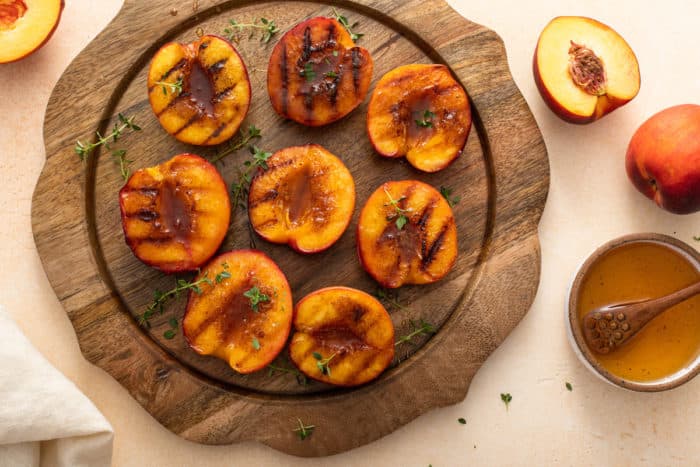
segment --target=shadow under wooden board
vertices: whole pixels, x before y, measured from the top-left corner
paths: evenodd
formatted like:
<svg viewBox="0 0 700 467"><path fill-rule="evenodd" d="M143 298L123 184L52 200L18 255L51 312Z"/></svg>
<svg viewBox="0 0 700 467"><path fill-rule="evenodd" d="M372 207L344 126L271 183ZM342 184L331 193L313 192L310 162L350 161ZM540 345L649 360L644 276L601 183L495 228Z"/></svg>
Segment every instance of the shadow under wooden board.
<svg viewBox="0 0 700 467"><path fill-rule="evenodd" d="M512 80L502 42L495 33L461 17L441 0L319 1L127 1L115 20L75 59L58 82L47 108L44 132L47 160L34 194L32 216L36 244L49 279L72 322L85 357L111 374L165 427L190 440L214 445L253 439L294 455L321 456L348 450L384 436L428 410L463 400L474 373L528 311L539 283L540 258L537 228L548 190L549 170L545 144L527 105ZM227 146L200 149L180 143L163 131L147 103L146 75L151 56L167 41L192 42L200 32L222 34L230 19L246 23L261 17L273 19L281 30L268 45L242 32L237 47L248 67L253 91L252 107L242 128L254 123L264 134L257 144L268 151L311 142L321 144L343 160L355 178L358 205L350 226L338 243L324 253L304 256L250 235L244 211L237 213L221 251L256 246L277 262L288 278L296 301L317 288L341 284L376 294L377 288L356 259L355 234L359 209L378 186L386 180L418 179L437 187L450 187L462 200L454 207L460 254L451 274L433 285L402 287L392 301L384 300L399 336L411 332L410 321L426 320L439 328L436 334L399 346L394 364L377 380L356 389L338 389L319 383L301 384L292 373L262 371L246 376L236 374L221 360L199 356L188 348L180 332L174 339L164 339L170 317L181 319L186 300L172 301L149 329L139 326L135 318L151 303L154 289L171 290L176 280L140 263L124 244L117 195L124 181L109 151L94 152L86 164L81 164L73 151L74 141L109 132L119 113L134 117L142 132L124 135L114 147L125 148L134 169L158 164L183 151L211 157ZM388 70L406 63L443 63L448 65L470 95L474 124L464 153L446 170L433 174L421 174L404 162L380 158L373 151L365 132L366 101L347 118L323 128L306 128L276 116L265 91L268 56L280 35L300 21L315 16L333 16L333 6L365 35L358 42L372 53L375 65L373 84ZM234 181L247 153L242 149L217 165L228 184ZM295 430L299 420L317 426L312 436L302 441ZM293 369L285 351L273 365Z"/></svg>

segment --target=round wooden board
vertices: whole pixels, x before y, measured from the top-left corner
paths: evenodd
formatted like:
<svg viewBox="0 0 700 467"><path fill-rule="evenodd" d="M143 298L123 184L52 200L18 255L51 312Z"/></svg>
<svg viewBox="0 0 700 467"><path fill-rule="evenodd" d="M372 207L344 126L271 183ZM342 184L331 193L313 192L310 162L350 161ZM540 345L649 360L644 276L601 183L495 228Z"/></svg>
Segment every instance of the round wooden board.
<svg viewBox="0 0 700 467"><path fill-rule="evenodd" d="M37 247L51 283L74 325L85 357L110 373L164 426L192 441L219 445L252 438L289 453L308 456L338 453L381 437L429 409L461 401L476 370L526 313L536 293L540 264L537 228L550 180L545 146L534 119L510 76L502 42L494 32L463 19L441 0L400 2L396 0L332 2L364 35L359 43L370 51L375 61L373 84L388 70L405 63L445 63L465 87L471 99L474 123L465 152L450 168L435 174L421 174L403 162L383 159L374 154L365 133L366 102L344 120L323 128L306 128L276 116L269 102L265 87L267 61L274 42L294 24L309 17L334 15L330 2L173 1L127 2L118 16L69 66L50 97L45 123L47 161L34 194L32 218ZM182 317L186 300L172 302L149 330L138 325L135 319L151 302L154 289L169 290L176 281L138 262L123 241L117 195L123 181L109 151L95 152L84 166L72 151L77 139L87 140L97 131L108 133L120 112L135 119L143 131L123 136L115 147L125 148L134 168L155 165L182 151L211 156L227 146L205 149L182 145L163 131L148 105L145 76L151 57L165 41L194 41L197 30L221 34L231 18L246 23L257 17L273 18L282 31L267 45L243 34L237 47L248 66L253 90L252 108L243 126L254 124L264 133L258 145L270 151L308 142L319 143L343 159L356 180L357 208L348 232L325 253L303 256L284 246L272 245L249 234L245 213L239 211L221 251L254 245L273 258L287 275L296 300L325 285L347 285L376 294L377 286L360 267L355 250L355 232L358 210L377 187L386 180L419 179L439 188L448 185L462 201L454 208L459 235L459 260L448 276L434 285L401 288L396 298L401 306L385 301L399 336L410 332L410 321L426 320L440 329L436 335L398 347L395 364L376 381L360 388L340 390L318 383L300 384L293 375L263 371L245 377L234 373L223 361L197 355L188 348L180 333L172 340L163 338L170 317ZM218 165L228 184L234 181L247 152L240 150ZM303 442L294 432L298 418L318 429ZM292 368L285 352L274 365Z"/></svg>

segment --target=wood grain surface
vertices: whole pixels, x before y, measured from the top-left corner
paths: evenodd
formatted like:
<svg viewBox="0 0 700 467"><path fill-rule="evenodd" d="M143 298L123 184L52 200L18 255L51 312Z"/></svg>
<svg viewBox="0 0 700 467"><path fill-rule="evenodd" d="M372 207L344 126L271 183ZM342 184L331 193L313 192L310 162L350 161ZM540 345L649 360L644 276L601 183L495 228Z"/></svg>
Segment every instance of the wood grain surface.
<svg viewBox="0 0 700 467"><path fill-rule="evenodd" d="M69 66L54 90L47 108L44 130L47 160L33 197L32 218L36 243L49 280L72 321L85 357L111 374L164 426L187 439L212 445L254 439L289 453L306 456L331 455L369 442L390 432L428 410L463 400L475 372L527 312L538 286L540 262L537 228L550 180L545 144L530 111L509 74L503 43L494 32L463 19L441 0L316 2L188 1L157 0L146 2L127 0L120 14ZM150 330L138 326L134 318L145 310L155 289L168 290L176 280L139 263L125 244L120 224L117 193L123 181L109 151L95 152L85 165L73 153L74 141L109 131L119 112L134 118L144 131L126 135L114 146L126 149L134 169L157 164L182 151L212 156L227 145L204 150L181 144L162 130L148 104L145 78L150 59L161 45L172 40L191 42L199 31L221 34L231 18L244 23L261 16L274 19L283 33L299 21L315 16L333 16L333 5L366 35L358 43L370 51L375 61L373 84L390 69L405 63L443 63L448 65L470 95L474 123L465 152L447 171L423 175L404 162L383 159L374 154L365 133L366 101L345 119L323 128L306 128L278 117L271 108L265 86L267 59L276 39L266 45L243 33L237 47L249 67L254 100L244 126L255 124L264 134L257 144L268 151L311 142L321 144L342 159L355 177L358 206L348 231L335 246L323 253L304 257L285 246L271 245L249 234L245 212L238 212L221 251L254 245L276 260L290 281L295 300L323 286L344 285L374 293L378 288L360 267L355 250L355 229L360 206L383 181L410 178L452 188L461 201L455 208L460 248L458 263L447 277L434 285L405 287L397 293L401 307L386 302L399 336L410 331L409 320L425 319L440 328L436 335L399 347L393 367L374 382L360 388L339 390L317 383L301 385L293 375L263 372L243 377L234 373L224 362L192 353L182 338L163 339L169 317L181 318L186 300L171 303ZM228 184L234 181L247 152L240 150L218 165ZM294 432L298 418L317 427L313 435L302 442ZM285 352L274 365L292 368Z"/></svg>

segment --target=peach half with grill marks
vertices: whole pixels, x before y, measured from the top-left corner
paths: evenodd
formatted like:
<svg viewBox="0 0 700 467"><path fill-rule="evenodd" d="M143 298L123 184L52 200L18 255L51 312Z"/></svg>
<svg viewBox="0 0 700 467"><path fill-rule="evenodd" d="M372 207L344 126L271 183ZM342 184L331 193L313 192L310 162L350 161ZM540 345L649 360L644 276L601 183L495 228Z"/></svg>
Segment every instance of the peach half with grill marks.
<svg viewBox="0 0 700 467"><path fill-rule="evenodd" d="M267 169L258 172L251 183L248 199L248 211L252 228L263 238L274 243L287 244L296 251L303 253L315 253L327 249L341 237L351 220L355 204L355 187L352 175L340 159L319 145L310 144L282 149L271 156L267 161Z"/></svg>
<svg viewBox="0 0 700 467"><path fill-rule="evenodd" d="M356 46L347 30L335 18L315 17L298 24L285 34L273 49L269 62L267 83L268 93L274 110L281 116L309 126L322 126L341 119L357 107L365 99L372 78L373 62L369 52L364 48Z"/></svg>
<svg viewBox="0 0 700 467"><path fill-rule="evenodd" d="M138 170L130 178L119 194L122 223L126 241L136 257L146 264L168 273L196 270L214 255L224 239L228 229L231 209L227 187L217 169L205 159L192 154L180 154L157 166Z"/></svg>
<svg viewBox="0 0 700 467"><path fill-rule="evenodd" d="M405 157L412 166L424 172L435 172L443 169L453 162L462 152L467 141L472 122L469 101L466 91L454 78L446 66L437 64L409 64L391 70L379 80L370 99L367 116L367 129L370 140L376 151L382 156L390 158Z"/></svg>
<svg viewBox="0 0 700 467"><path fill-rule="evenodd" d="M412 180L386 182L370 196L360 214L357 231L357 242L360 261L365 270L383 287L397 288L407 284L426 284L436 282L447 274L454 265L458 253L456 225L452 209L440 193L428 184Z"/></svg>
<svg viewBox="0 0 700 467"><path fill-rule="evenodd" d="M162 46L152 59L148 74L148 94L151 107L163 128L181 142L207 146L220 144L236 134L249 109L251 98L251 86L244 62L232 44L226 39L212 35L205 35L190 44L171 42Z"/></svg>
<svg viewBox="0 0 700 467"><path fill-rule="evenodd" d="M334 385L345 386L355 386L364 384L376 378L388 367L394 356L394 327L390 316L379 301L365 292L347 287L328 287L311 293L298 302L295 308L293 325L295 330L289 346L290 359L308 377Z"/></svg>
<svg viewBox="0 0 700 467"><path fill-rule="evenodd" d="M200 355L212 355L225 361L238 373L247 374L263 368L273 361L285 345L290 332L293 312L292 294L286 277L274 262L262 252L255 250L235 250L220 255L205 266L196 279L209 278L198 293L191 291L182 324L185 338L191 348Z"/></svg>
<svg viewBox="0 0 700 467"><path fill-rule="evenodd" d="M45 44L52 36L59 22L64 6L64 0L0 0L0 64L13 62L21 59L33 53Z"/></svg>

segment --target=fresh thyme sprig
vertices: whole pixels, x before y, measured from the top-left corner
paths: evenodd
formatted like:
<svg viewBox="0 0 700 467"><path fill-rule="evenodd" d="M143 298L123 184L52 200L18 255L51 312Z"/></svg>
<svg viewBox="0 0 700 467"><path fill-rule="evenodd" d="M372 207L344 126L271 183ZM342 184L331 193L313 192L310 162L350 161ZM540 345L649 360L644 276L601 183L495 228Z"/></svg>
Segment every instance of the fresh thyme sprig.
<svg viewBox="0 0 700 467"><path fill-rule="evenodd" d="M452 196L453 190L452 188L441 186L440 188L440 192L447 202L450 207L454 207L456 205L460 202L461 198L460 196Z"/></svg>
<svg viewBox="0 0 700 467"><path fill-rule="evenodd" d="M305 63L304 68L300 73L301 76L305 77L306 81L311 81L315 78L316 74L313 68L313 67L312 63L309 62Z"/></svg>
<svg viewBox="0 0 700 467"><path fill-rule="evenodd" d="M312 355L317 361L316 363L319 370L323 375L331 377L331 370L329 365L331 360L336 356L336 353L331 354L329 357L325 358L318 352L313 352Z"/></svg>
<svg viewBox="0 0 700 467"><path fill-rule="evenodd" d="M351 36L352 41L356 42L365 35L360 33L353 32L353 29L359 25L359 22L356 22L351 25L347 18L344 16L339 14L335 8L333 8L333 13L335 17L345 28Z"/></svg>
<svg viewBox="0 0 700 467"><path fill-rule="evenodd" d="M164 95L168 95L168 90L173 94L180 94L183 89L183 78L184 77L180 76L177 81L172 83L163 81L158 81L153 84L161 86Z"/></svg>
<svg viewBox="0 0 700 467"><path fill-rule="evenodd" d="M405 306L400 303L395 295L390 292L386 289L381 287L376 290L375 297L388 303L398 309L405 309Z"/></svg>
<svg viewBox="0 0 700 467"><path fill-rule="evenodd" d="M170 318L168 322L170 326L170 329L166 330L163 334L164 337L169 340L174 338L177 333L178 323L177 319L173 317L174 318Z"/></svg>
<svg viewBox="0 0 700 467"><path fill-rule="evenodd" d="M505 405L507 410L508 410L510 402L512 401L512 397L510 393L501 393L501 395L500 396L502 401Z"/></svg>
<svg viewBox="0 0 700 467"><path fill-rule="evenodd" d="M297 418L299 426L292 431L296 432L300 439L304 440L310 436L314 431L316 425L305 425L300 418Z"/></svg>
<svg viewBox="0 0 700 467"><path fill-rule="evenodd" d="M251 174L253 170L268 170L267 160L272 156L272 153L264 151L256 146L248 146L252 155L252 159L244 161L244 169L240 173L238 181L232 183L231 188L233 195L233 203L234 209L237 207L246 208L245 204L248 194L249 188L252 178Z"/></svg>
<svg viewBox="0 0 700 467"><path fill-rule="evenodd" d="M74 148L75 153L77 154L81 161L84 161L92 152L95 148L104 145L109 148L109 144L116 142L123 132L127 129L134 131L141 131L140 127L134 123L135 116L127 117L120 113L118 115L118 122L114 124L114 126L110 134L102 136L99 131L95 133L98 139L95 143L86 143L78 140Z"/></svg>
<svg viewBox="0 0 700 467"><path fill-rule="evenodd" d="M165 303L171 299L175 299L179 298L182 292L190 290L198 294L202 293L201 286L204 284L213 285L212 281L206 275L195 282L190 282L184 279L177 279L176 287L166 292L163 292L157 289L154 291L152 303L147 308L145 312L139 316L138 320L139 324L149 328L151 327L150 320L156 313L163 315Z"/></svg>
<svg viewBox="0 0 700 467"><path fill-rule="evenodd" d="M265 302L269 302L270 300L269 296L261 292L261 290L257 286L253 286L242 295L250 300L251 308L252 310L257 313L259 312L259 305Z"/></svg>
<svg viewBox="0 0 700 467"><path fill-rule="evenodd" d="M565 386L567 390L571 392L573 389L573 387L571 383L569 382L565 382Z"/></svg>
<svg viewBox="0 0 700 467"><path fill-rule="evenodd" d="M277 34L279 30L274 21L263 17L259 18L260 24L258 24L258 18L254 18L253 23L238 23L235 19L231 19L229 22L230 27L223 29L228 39L238 43L240 39L239 35L244 29L248 28L252 29L248 38L250 39L254 36L255 30L262 30L263 34L260 39L260 42L269 43L273 36Z"/></svg>
<svg viewBox="0 0 700 467"><path fill-rule="evenodd" d="M125 182L128 181L130 174L130 170L128 165L134 161L126 159L126 149L118 149L111 152L116 164L119 166L121 175Z"/></svg>
<svg viewBox="0 0 700 467"><path fill-rule="evenodd" d="M249 125L247 131L239 130L239 137L228 145L230 146L211 159L212 164L213 163L217 162L236 151L246 146L254 139L262 137L261 130L254 125Z"/></svg>
<svg viewBox="0 0 700 467"><path fill-rule="evenodd" d="M387 220L391 221L395 219L395 224L398 230L402 230L408 221L406 214L411 212L411 209L405 209L400 207L399 203L406 198L403 196L397 200L394 199L389 192L385 186L384 189L385 193L389 200L389 203L395 208L395 213L387 216Z"/></svg>
<svg viewBox="0 0 700 467"><path fill-rule="evenodd" d="M699 241L700 243L700 235L698 236L693 236L693 240L695 241Z"/></svg>
<svg viewBox="0 0 700 467"><path fill-rule="evenodd" d="M272 364L268 364L268 376L274 376L276 372L283 373L291 374L295 376L298 384L305 386L308 384L308 380L306 376L298 370L293 368L288 368L276 366Z"/></svg>
<svg viewBox="0 0 700 467"><path fill-rule="evenodd" d="M223 262L225 263L222 263L223 271L220 271L222 272L216 274L215 279L216 284L220 284L223 280L231 277L231 273L229 271L228 273L229 266L227 262Z"/></svg>
<svg viewBox="0 0 700 467"><path fill-rule="evenodd" d="M432 324L425 321L421 319L417 325L413 320L409 320L410 325L413 331L407 335L402 336L395 342L395 346L398 346L404 343L411 342L413 338L419 335L430 335L436 333L436 328Z"/></svg>
<svg viewBox="0 0 700 467"><path fill-rule="evenodd" d="M427 128L428 127L433 127L433 119L435 116L435 114L429 110L425 110L423 114L423 118L419 120L417 118L415 121L418 126L421 127Z"/></svg>

